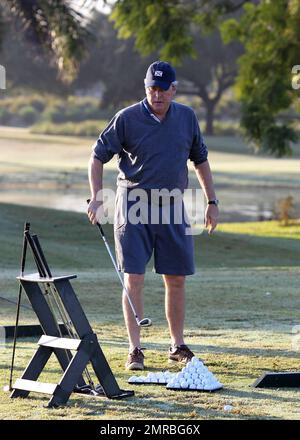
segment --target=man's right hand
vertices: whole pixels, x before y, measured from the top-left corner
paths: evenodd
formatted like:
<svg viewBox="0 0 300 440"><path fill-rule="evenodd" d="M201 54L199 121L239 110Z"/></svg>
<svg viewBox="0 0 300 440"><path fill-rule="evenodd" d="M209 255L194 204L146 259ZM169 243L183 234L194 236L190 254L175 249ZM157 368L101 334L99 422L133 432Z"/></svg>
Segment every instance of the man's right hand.
<svg viewBox="0 0 300 440"><path fill-rule="evenodd" d="M90 200L87 210L87 214L90 221L93 225L96 225L97 221L100 220L101 216L101 210L103 209L102 204L102 202L95 200Z"/></svg>

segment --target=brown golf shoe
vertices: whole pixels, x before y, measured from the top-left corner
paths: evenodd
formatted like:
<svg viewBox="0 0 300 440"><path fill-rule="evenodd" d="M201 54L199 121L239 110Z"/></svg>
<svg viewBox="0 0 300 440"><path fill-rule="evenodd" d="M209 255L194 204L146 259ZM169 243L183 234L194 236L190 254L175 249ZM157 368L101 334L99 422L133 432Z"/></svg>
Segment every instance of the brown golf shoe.
<svg viewBox="0 0 300 440"><path fill-rule="evenodd" d="M141 348L136 347L133 351L128 354L128 357L126 362L125 367L128 370L144 370L144 358L143 349Z"/></svg>
<svg viewBox="0 0 300 440"><path fill-rule="evenodd" d="M179 345L171 346L169 349L169 358L168 362L171 363L181 363L185 364L191 360L194 356L194 354L185 344L178 346Z"/></svg>

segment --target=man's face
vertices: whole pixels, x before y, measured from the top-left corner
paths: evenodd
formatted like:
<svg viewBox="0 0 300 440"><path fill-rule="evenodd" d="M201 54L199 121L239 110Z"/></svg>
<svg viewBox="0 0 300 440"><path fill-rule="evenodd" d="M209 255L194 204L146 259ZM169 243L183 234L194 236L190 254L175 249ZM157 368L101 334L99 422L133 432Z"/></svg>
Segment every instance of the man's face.
<svg viewBox="0 0 300 440"><path fill-rule="evenodd" d="M171 102L176 93L176 87L172 83L168 90L164 90L158 86L146 87L146 93L147 99L153 111L156 115L164 117L168 110Z"/></svg>

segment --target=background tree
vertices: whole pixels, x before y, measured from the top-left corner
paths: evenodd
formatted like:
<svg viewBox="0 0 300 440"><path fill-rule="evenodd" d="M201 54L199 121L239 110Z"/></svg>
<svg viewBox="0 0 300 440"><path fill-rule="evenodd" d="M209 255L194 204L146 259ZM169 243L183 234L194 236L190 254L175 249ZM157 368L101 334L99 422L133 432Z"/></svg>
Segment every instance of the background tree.
<svg viewBox="0 0 300 440"><path fill-rule="evenodd" d="M277 115L283 110L290 108L297 98L297 93L291 88L291 72L292 66L299 63L300 45L300 0L278 0L274 2L261 1L259 5L248 4L244 6L244 13L239 21L231 19L223 24L223 34L226 41L238 40L242 42L245 48L245 52L241 57L239 63L239 73L237 81L237 87L238 95L242 103L242 114L241 123L245 130L248 138L253 144L278 156L283 156L291 153L291 142L296 142L297 138L296 134L287 122L283 122Z"/></svg>
<svg viewBox="0 0 300 440"><path fill-rule="evenodd" d="M143 80L148 65L160 56L156 53L146 57L141 57L134 47L134 39L118 39L116 31L105 15L99 13L94 15L93 22L98 25L95 41L91 41L87 48L89 56L81 65L78 77L72 86L84 88L100 80L105 84L105 91L102 100L102 107L119 107L143 98L145 94ZM236 59L241 52L241 45L236 43L224 45L221 40L219 33L215 32L211 35L195 35L195 51L200 56L194 59L186 57L181 65L177 70L179 82L178 93L186 95L199 96L203 102L206 113L206 126L205 130L207 134L213 134L213 123L215 110L225 90L233 84L237 71ZM184 86L188 81L189 87Z"/></svg>
<svg viewBox="0 0 300 440"><path fill-rule="evenodd" d="M289 125L278 120L279 112L289 107L297 97L291 87L291 69L294 64L298 64L300 39L300 0L278 0L272 3L268 0L254 1L238 1L221 0L217 1L197 0L188 0L184 2L180 0L118 0L111 15L119 31L119 36L127 38L133 35L136 39L136 47L143 53L147 54L159 49L161 57L178 64L186 55L195 56L193 31L197 25L201 30L214 29L227 19L229 14L239 10L241 14L239 21L231 18L223 28L223 34L228 39L237 39L243 43L245 52L239 74L239 98L242 103L242 112L241 123L249 140L257 147L277 156L282 156L291 153L291 144L297 140L296 133Z"/></svg>
<svg viewBox="0 0 300 440"><path fill-rule="evenodd" d="M195 42L194 46L198 56L195 58L189 58L185 57L181 66L177 68L179 76L192 83L193 87L187 89L184 87L179 86L180 92L184 94L196 95L200 97L204 104L206 115L206 120L205 133L209 135L214 135L214 114L217 106L224 92L233 85L237 74L237 57L242 53L241 45L234 43L227 45L223 45L219 32L217 31L210 35L202 36L199 34L194 37Z"/></svg>
<svg viewBox="0 0 300 440"><path fill-rule="evenodd" d="M73 83L72 87L76 87L85 88L96 82L102 81L105 87L103 97L101 101L101 106L114 108L127 103L131 103L144 97L144 88L143 79L147 67L154 57L142 57L134 47L134 38L123 40L117 38L117 33L112 24L105 15L98 12L94 14L92 24L95 29L95 37L87 46L88 57L81 64L77 79Z"/></svg>
<svg viewBox="0 0 300 440"><path fill-rule="evenodd" d="M16 22L13 17L18 17L17 24L17 30L21 27L26 39L30 40L32 44L35 44L47 50L53 64L55 64L61 79L67 82L72 80L77 72L79 59L82 59L85 53L85 43L87 38L92 37L87 28L88 19L82 13L74 8L68 0L6 0L1 3L0 16L0 25L5 20L6 26L14 26Z"/></svg>
<svg viewBox="0 0 300 440"><path fill-rule="evenodd" d="M14 26L6 26L2 41L2 51L0 47L0 64L5 66L9 83L9 88L10 93L17 93L24 89L35 90L43 92L56 93L67 93L68 88L66 84L59 80L56 68L49 59L48 52L39 45L33 43L26 39L22 38L22 33L16 19Z"/></svg>

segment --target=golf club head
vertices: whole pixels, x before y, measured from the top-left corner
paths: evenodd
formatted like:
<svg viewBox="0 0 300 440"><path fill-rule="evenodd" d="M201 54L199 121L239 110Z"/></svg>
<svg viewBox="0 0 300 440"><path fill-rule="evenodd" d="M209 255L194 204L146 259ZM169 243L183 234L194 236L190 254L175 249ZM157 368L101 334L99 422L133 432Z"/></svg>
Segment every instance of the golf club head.
<svg viewBox="0 0 300 440"><path fill-rule="evenodd" d="M147 318L145 318L140 321L139 322L139 326L142 327L148 327L152 326L152 322L151 319Z"/></svg>

